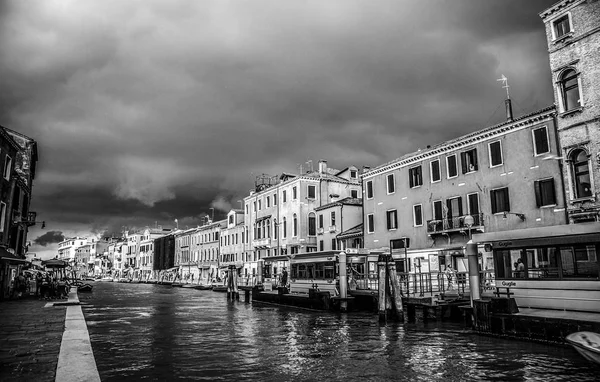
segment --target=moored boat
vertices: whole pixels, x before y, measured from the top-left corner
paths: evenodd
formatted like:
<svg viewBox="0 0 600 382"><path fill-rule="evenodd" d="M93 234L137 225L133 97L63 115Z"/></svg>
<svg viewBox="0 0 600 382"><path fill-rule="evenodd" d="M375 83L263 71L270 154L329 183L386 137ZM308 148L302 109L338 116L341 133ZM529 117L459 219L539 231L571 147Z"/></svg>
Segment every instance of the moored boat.
<svg viewBox="0 0 600 382"><path fill-rule="evenodd" d="M93 286L87 283L85 284L83 284L77 287L77 291L80 292L91 292L93 288Z"/></svg>
<svg viewBox="0 0 600 382"><path fill-rule="evenodd" d="M600 365L600 334L592 332L583 332L576 332L571 334L566 337L566 341L572 345L579 353L587 359Z"/></svg>
<svg viewBox="0 0 600 382"><path fill-rule="evenodd" d="M199 285L194 285L193 287L198 290L210 290L214 287L212 285L202 284L197 284Z"/></svg>

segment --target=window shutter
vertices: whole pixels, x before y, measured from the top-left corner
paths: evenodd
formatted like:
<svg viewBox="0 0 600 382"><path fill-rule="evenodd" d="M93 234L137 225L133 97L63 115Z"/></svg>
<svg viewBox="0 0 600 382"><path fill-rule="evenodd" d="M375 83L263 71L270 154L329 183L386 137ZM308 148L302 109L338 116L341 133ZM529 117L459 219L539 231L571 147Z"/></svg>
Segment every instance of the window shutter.
<svg viewBox="0 0 600 382"><path fill-rule="evenodd" d="M459 155L461 156L461 161L462 173L465 174L466 174L468 170L467 167L466 158L466 154L467 153L463 152Z"/></svg>
<svg viewBox="0 0 600 382"><path fill-rule="evenodd" d="M473 165L475 170L478 170L478 160L477 149L473 149L472 151L473 153Z"/></svg>
<svg viewBox="0 0 600 382"><path fill-rule="evenodd" d="M391 227L391 213L389 210L386 214L387 222L387 228L390 229Z"/></svg>
<svg viewBox="0 0 600 382"><path fill-rule="evenodd" d="M447 199L446 201L447 207L447 218L449 219L453 216L452 213L451 199Z"/></svg>
<svg viewBox="0 0 600 382"><path fill-rule="evenodd" d="M510 211L509 191L508 189L509 188L504 188L503 191L505 198L505 200L506 202L504 211Z"/></svg>
<svg viewBox="0 0 600 382"><path fill-rule="evenodd" d="M463 212L462 197L458 197L458 201L459 211L458 216L463 216Z"/></svg>
<svg viewBox="0 0 600 382"><path fill-rule="evenodd" d="M422 169L420 165L418 168L418 181L419 185L422 185L423 184L422 175Z"/></svg>
<svg viewBox="0 0 600 382"><path fill-rule="evenodd" d="M490 193L491 204L492 214L494 214L498 212L498 208L497 195L496 196L497 192L496 190L491 190Z"/></svg>
<svg viewBox="0 0 600 382"><path fill-rule="evenodd" d="M413 169L409 169L409 187L412 188L415 186L414 181L414 173Z"/></svg>
<svg viewBox="0 0 600 382"><path fill-rule="evenodd" d="M542 206L541 184L540 182L541 181L534 181L534 186L536 202L536 205L538 208Z"/></svg>

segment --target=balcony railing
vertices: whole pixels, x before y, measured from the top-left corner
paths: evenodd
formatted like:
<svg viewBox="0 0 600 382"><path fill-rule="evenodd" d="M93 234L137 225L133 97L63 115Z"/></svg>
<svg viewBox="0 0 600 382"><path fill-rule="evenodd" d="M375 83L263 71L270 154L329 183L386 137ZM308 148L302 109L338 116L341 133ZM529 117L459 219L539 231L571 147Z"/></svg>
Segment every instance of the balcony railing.
<svg viewBox="0 0 600 382"><path fill-rule="evenodd" d="M473 218L473 225L469 228L474 229L479 228L484 226L483 213L478 213L480 214L465 215L457 217L452 217L444 219L438 220L431 220L427 221L427 232L431 234L432 233L440 233L452 231L463 231L469 229L465 223L465 217L470 216Z"/></svg>
<svg viewBox="0 0 600 382"><path fill-rule="evenodd" d="M271 239L269 238L263 238L261 239L254 239L252 242L253 246L256 247L269 247L271 243Z"/></svg>

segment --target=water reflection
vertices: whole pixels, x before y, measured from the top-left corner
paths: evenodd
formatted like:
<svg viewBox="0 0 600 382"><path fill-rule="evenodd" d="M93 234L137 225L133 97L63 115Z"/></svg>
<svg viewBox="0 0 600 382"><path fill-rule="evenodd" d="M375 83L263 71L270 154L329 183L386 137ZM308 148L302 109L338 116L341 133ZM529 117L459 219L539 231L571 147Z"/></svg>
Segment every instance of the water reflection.
<svg viewBox="0 0 600 382"><path fill-rule="evenodd" d="M228 302L222 293L144 284L97 283L83 308L102 381L139 380L260 380L264 381L345 380L400 380L423 381L488 380L506 381L593 380L598 369L571 349L477 336L457 325L388 324L380 325L376 315L364 313L343 314L307 311L269 305Z"/></svg>

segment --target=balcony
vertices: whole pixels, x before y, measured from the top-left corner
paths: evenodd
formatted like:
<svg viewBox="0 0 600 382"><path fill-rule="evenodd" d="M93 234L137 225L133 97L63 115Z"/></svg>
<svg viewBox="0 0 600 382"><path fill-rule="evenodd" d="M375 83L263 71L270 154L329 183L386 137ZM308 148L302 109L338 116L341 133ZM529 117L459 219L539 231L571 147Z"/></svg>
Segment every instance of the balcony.
<svg viewBox="0 0 600 382"><path fill-rule="evenodd" d="M324 232L324 228L320 227L322 228L318 228L317 230L317 234L319 235L322 235Z"/></svg>
<svg viewBox="0 0 600 382"><path fill-rule="evenodd" d="M256 239L252 241L253 247L256 248L269 248L271 243L271 239L269 238L263 238L261 239Z"/></svg>
<svg viewBox="0 0 600 382"><path fill-rule="evenodd" d="M460 231L465 231L470 228L465 225L464 220L466 216L472 216L474 220L471 230L478 230L483 231L484 224L483 213L478 214L458 216L439 220L431 220L427 221L427 233L430 234L444 233Z"/></svg>
<svg viewBox="0 0 600 382"><path fill-rule="evenodd" d="M329 232L332 233L336 232L336 225L333 225L329 226Z"/></svg>

